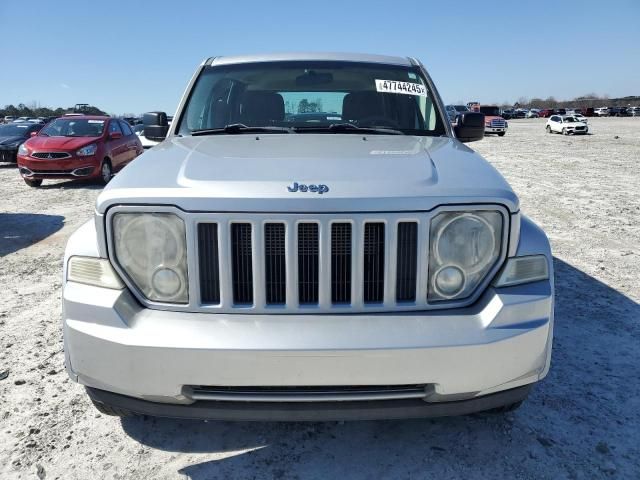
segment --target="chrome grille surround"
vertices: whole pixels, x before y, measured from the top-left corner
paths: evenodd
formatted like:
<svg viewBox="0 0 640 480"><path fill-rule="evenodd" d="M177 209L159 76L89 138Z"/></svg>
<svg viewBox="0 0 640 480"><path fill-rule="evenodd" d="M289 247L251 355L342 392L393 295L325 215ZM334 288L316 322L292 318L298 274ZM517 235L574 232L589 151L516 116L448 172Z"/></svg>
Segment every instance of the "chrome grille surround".
<svg viewBox="0 0 640 480"><path fill-rule="evenodd" d="M33 152L29 155L34 158L49 160L57 160L62 159L71 158L71 154L64 152L50 152Z"/></svg>
<svg viewBox="0 0 640 480"><path fill-rule="evenodd" d="M493 128L504 128L506 125L506 121L503 119L492 119L490 122L490 126Z"/></svg>
<svg viewBox="0 0 640 480"><path fill-rule="evenodd" d="M510 215L506 208L497 204L483 205L445 205L426 212L316 213L222 213L186 212L173 206L120 205L111 207L104 216L107 241L107 251L111 262L131 291L144 306L160 310L213 313L292 314L326 314L339 313L348 314L432 310L463 307L471 304L479 297L502 265L509 249ZM157 302L146 299L114 258L112 223L114 214L119 212L171 212L182 218L186 227L189 288L189 302L185 305ZM487 210L500 212L503 219L503 236L498 260L471 296L464 299L431 303L427 301L429 230L431 219L443 211L472 211ZM298 263L298 224L318 224L319 251L318 302L311 304L299 304ZM286 302L279 304L267 304L265 273L265 226L273 223L283 224L285 229ZM331 266L332 224L351 223L351 301L347 303L332 303ZM364 302L364 245L365 227L367 223L384 223L384 278L382 302ZM249 224L251 233L252 303L235 304L232 273L232 247L231 236L233 224ZM398 223L416 223L417 237L416 295L413 301L397 300L396 282L398 250ZM217 224L219 279L219 303L201 302L198 224Z"/></svg>

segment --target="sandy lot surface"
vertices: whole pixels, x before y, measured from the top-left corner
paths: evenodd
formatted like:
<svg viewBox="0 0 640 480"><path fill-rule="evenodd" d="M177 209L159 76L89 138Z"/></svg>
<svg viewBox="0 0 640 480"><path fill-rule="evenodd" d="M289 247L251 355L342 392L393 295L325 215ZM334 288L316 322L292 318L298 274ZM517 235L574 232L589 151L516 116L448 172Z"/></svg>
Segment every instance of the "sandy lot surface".
<svg viewBox="0 0 640 480"><path fill-rule="evenodd" d="M213 478L450 478L579 479L640 477L640 215L640 119L592 119L592 136L566 137L544 133L544 120L513 120L506 138L491 137L471 145L499 168L520 195L523 211L541 225L551 238L555 255L557 289L556 334L551 372L520 410L502 417L481 415L436 420L297 424L250 424L105 417L96 412L80 386L70 382L64 371L60 322L61 261L66 238L90 216L99 187L76 182L45 182L45 189L28 189L13 167L0 166L0 292L0 478L80 479Z"/></svg>

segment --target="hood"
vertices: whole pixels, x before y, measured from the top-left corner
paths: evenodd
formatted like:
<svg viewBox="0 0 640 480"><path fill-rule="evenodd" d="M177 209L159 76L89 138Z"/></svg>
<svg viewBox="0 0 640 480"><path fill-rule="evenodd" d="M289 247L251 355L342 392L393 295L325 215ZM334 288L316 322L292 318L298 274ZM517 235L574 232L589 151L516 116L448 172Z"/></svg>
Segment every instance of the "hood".
<svg viewBox="0 0 640 480"><path fill-rule="evenodd" d="M67 151L71 152L90 144L98 141L100 137L50 137L38 135L29 139L26 144L29 148L37 151L50 150L58 151L59 150Z"/></svg>
<svg viewBox="0 0 640 480"><path fill-rule="evenodd" d="M422 137L387 135L325 134L256 134L194 137L172 137L140 156L113 179L97 199L97 211L102 214L110 205L152 203L175 205L187 211L275 212L398 211L429 210L440 204L461 203L500 203L515 211L519 208L517 197L501 175L480 156L456 140L446 137ZM294 189L295 185L324 185L323 193Z"/></svg>
<svg viewBox="0 0 640 480"><path fill-rule="evenodd" d="M21 143L25 141L26 140L24 136L19 135L15 136L16 135L12 136L0 136L0 145L11 145L17 143Z"/></svg>
<svg viewBox="0 0 640 480"><path fill-rule="evenodd" d="M489 115L485 115L485 122L491 122L489 121L496 119L503 120L505 119L501 116Z"/></svg>

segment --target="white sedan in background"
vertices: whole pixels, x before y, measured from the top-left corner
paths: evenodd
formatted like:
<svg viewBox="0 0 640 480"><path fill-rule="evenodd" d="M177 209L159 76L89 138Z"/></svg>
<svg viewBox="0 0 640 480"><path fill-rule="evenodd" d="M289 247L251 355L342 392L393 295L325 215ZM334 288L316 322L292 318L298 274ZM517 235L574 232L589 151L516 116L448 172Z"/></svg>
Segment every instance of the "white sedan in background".
<svg viewBox="0 0 640 480"><path fill-rule="evenodd" d="M578 134L584 134L588 133L588 127L587 123L580 121L573 115L562 116L558 115L552 115L548 120L546 126L547 133L562 133L563 135Z"/></svg>
<svg viewBox="0 0 640 480"><path fill-rule="evenodd" d="M149 149L161 142L159 142L147 139L144 135L144 125L140 124L134 126L133 129L135 133L139 138L144 149Z"/></svg>

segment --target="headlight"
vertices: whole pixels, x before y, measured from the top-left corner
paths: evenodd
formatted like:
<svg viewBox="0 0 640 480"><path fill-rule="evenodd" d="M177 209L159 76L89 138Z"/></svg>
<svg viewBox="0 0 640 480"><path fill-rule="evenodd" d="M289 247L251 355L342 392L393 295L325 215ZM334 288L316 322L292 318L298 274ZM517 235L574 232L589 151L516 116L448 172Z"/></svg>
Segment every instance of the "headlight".
<svg viewBox="0 0 640 480"><path fill-rule="evenodd" d="M470 296L499 258L502 244L502 215L495 211L477 211L473 212L446 212L438 215L431 221L428 296L429 301L460 299Z"/></svg>
<svg viewBox="0 0 640 480"><path fill-rule="evenodd" d="M76 153L77 156L90 156L95 154L97 150L97 145L95 144L90 144L78 150Z"/></svg>
<svg viewBox="0 0 640 480"><path fill-rule="evenodd" d="M116 260L148 300L173 303L188 303L188 284L186 250L186 239L184 222L176 215L169 213L116 213L113 218L113 236Z"/></svg>
<svg viewBox="0 0 640 480"><path fill-rule="evenodd" d="M24 143L20 145L18 149L18 154L24 156L28 156L29 154L29 152Z"/></svg>

